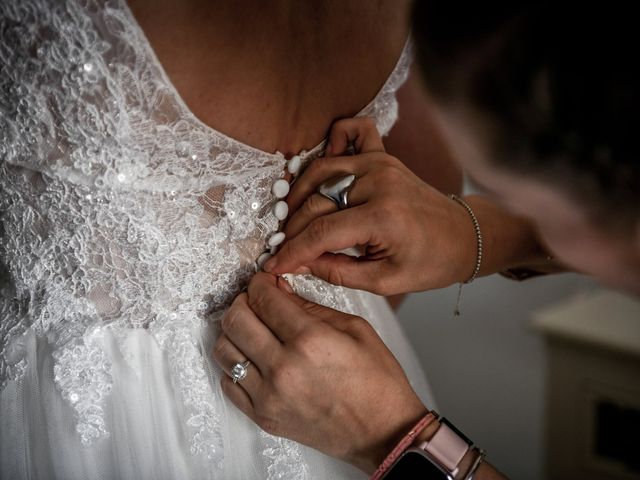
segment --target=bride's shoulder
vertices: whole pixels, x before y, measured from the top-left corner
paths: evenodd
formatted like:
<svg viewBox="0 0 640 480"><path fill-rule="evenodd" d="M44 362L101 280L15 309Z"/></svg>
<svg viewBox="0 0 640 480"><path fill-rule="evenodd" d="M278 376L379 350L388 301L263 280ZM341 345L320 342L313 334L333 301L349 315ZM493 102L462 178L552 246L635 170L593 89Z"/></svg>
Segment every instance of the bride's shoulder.
<svg viewBox="0 0 640 480"><path fill-rule="evenodd" d="M125 0L1 0L0 5L0 156L4 162L32 169L90 181L97 176L105 152L114 152L114 148L104 149L108 139L125 138L116 134L127 125L129 118L122 115L124 105L143 101L140 82L135 80L140 48L135 45L132 26L127 18Z"/></svg>

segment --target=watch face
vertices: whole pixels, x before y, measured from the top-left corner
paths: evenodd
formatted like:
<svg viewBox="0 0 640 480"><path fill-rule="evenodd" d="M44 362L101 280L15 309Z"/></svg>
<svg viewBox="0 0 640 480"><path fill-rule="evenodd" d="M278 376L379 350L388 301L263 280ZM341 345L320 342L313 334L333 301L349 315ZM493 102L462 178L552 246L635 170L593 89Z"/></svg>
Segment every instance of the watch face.
<svg viewBox="0 0 640 480"><path fill-rule="evenodd" d="M440 480L450 478L444 472L421 453L413 450L409 450L403 454L383 478L386 480L409 480L418 479L422 480L429 479Z"/></svg>

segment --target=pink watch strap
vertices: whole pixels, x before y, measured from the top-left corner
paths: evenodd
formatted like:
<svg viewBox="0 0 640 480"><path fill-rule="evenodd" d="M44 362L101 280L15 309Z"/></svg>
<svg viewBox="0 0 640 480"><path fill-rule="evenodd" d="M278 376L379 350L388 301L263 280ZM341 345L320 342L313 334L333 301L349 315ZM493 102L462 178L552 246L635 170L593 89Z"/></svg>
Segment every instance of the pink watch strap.
<svg viewBox="0 0 640 480"><path fill-rule="evenodd" d="M414 441L416 436L418 436L429 424L433 422L436 418L433 413L430 412L422 418L405 436L385 459L376 470L371 477L371 480L379 480L396 461Z"/></svg>
<svg viewBox="0 0 640 480"><path fill-rule="evenodd" d="M423 442L420 447L432 455L444 467L455 477L458 472L458 465L471 446L464 440L445 423L441 423L438 429L432 438L428 441Z"/></svg>

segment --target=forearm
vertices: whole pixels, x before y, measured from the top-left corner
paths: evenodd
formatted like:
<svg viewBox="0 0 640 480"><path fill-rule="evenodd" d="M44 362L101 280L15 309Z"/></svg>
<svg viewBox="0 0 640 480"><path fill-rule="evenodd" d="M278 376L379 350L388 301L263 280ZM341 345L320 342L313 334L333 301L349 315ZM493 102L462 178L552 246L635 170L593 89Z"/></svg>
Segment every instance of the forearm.
<svg viewBox="0 0 640 480"><path fill-rule="evenodd" d="M516 268L529 268L544 272L565 271L564 267L551 258L550 254L539 238L537 230L527 219L512 214L485 197L478 195L470 195L463 198L471 208L478 219L483 241L482 260L479 275L483 276Z"/></svg>
<svg viewBox="0 0 640 480"><path fill-rule="evenodd" d="M479 467L474 477L473 476L474 480L504 480L508 478L488 463L484 462Z"/></svg>

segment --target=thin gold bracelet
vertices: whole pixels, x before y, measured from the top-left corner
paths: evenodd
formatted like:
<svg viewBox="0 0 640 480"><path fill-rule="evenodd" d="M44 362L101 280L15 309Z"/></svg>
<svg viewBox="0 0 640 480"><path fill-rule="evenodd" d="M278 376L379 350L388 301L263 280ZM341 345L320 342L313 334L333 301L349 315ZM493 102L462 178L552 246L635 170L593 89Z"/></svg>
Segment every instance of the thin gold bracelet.
<svg viewBox="0 0 640 480"><path fill-rule="evenodd" d="M463 285L470 283L476 278L480 270L482 261L483 240L479 223L475 214L469 205L463 200L455 194L451 194L450 198L458 203L465 208L472 220L477 240L477 255L475 267L473 272L469 279L459 284L459 287L456 305L454 312L455 317L460 315L460 305Z"/></svg>

